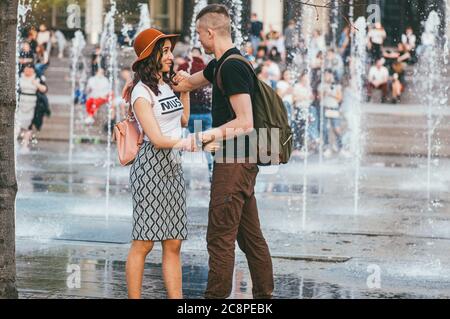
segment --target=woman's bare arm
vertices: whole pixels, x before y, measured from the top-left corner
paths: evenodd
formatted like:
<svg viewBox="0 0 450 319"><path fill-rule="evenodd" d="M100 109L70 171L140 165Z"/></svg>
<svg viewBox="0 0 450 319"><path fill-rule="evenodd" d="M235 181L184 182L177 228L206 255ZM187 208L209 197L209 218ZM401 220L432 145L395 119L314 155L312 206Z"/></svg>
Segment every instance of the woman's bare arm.
<svg viewBox="0 0 450 319"><path fill-rule="evenodd" d="M181 120L181 126L183 127L187 127L189 122L190 112L190 94L187 92L183 92L180 94L180 98L182 105L183 103L183 114Z"/></svg>
<svg viewBox="0 0 450 319"><path fill-rule="evenodd" d="M156 119L153 110L152 104L147 100L143 98L138 98L134 104L134 109L135 115L139 121L143 129L145 134L157 149L189 149L188 145L188 141L192 139L191 145L195 144L192 137L187 139L175 139L168 137L163 136L159 124Z"/></svg>

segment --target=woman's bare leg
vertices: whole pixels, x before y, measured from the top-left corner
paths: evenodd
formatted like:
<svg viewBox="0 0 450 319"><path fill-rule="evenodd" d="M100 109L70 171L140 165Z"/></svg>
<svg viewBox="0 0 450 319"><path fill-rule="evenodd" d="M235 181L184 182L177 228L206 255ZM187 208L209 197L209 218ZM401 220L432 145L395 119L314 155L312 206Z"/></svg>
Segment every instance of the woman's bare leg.
<svg viewBox="0 0 450 319"><path fill-rule="evenodd" d="M23 136L22 145L22 146L26 148L29 148L29 145L31 141L33 132L34 131L28 130L26 131L25 132Z"/></svg>
<svg viewBox="0 0 450 319"><path fill-rule="evenodd" d="M153 249L154 243L150 241L133 241L128 255L126 266L126 274L128 290L128 299L141 299L142 286L142 282L144 270L145 260L147 256L151 251Z"/></svg>
<svg viewBox="0 0 450 319"><path fill-rule="evenodd" d="M163 276L165 284L167 291L167 295L169 299L183 299L182 290L182 277L181 254L181 250L182 240L167 240L162 243L163 251Z"/></svg>

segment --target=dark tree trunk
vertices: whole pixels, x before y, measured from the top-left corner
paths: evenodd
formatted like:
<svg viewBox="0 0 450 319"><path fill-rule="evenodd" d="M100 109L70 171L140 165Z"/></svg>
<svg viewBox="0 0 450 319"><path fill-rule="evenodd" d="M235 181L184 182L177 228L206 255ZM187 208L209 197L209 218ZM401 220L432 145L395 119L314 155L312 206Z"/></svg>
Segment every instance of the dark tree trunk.
<svg viewBox="0 0 450 319"><path fill-rule="evenodd" d="M17 190L17 185L15 171L14 138L14 119L16 104L15 84L16 80L16 36L17 20L18 0L0 0L0 112L0 299L5 298L18 298L18 295L15 282L16 278L15 259L15 201Z"/></svg>

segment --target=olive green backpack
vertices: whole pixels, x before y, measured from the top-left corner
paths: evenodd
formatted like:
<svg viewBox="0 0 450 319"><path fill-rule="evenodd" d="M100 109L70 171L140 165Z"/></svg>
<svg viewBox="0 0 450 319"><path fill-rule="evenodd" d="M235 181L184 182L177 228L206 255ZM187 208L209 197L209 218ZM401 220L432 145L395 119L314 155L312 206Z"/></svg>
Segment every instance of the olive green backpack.
<svg viewBox="0 0 450 319"><path fill-rule="evenodd" d="M252 71L254 75L256 92L253 96L253 112L254 128L258 137L257 144L257 164L261 166L279 165L288 163L291 156L293 135L291 127L288 120L288 116L283 101L273 89L263 81L259 80L250 62L242 55L234 54L225 59L216 74L216 83L221 92L225 95L222 84L221 69L225 62L232 59L244 62ZM272 143L277 143L278 145Z"/></svg>

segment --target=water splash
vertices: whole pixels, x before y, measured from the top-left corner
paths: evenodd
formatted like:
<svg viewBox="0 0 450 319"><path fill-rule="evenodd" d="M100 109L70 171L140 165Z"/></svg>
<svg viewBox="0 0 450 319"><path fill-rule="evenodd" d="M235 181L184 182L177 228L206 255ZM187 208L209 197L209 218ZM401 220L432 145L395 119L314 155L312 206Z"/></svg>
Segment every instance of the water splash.
<svg viewBox="0 0 450 319"><path fill-rule="evenodd" d="M427 198L429 211L433 210L431 197L432 187L432 178L434 162L433 159L439 156L439 151L440 140L437 134L437 130L442 120L442 109L447 103L447 94L448 86L444 79L446 68L442 68L441 62L445 63L446 55L445 49L441 52L439 33L440 20L439 15L436 11L432 11L424 24L424 32L422 35L422 48L419 61L418 70L418 77L415 77L419 91L419 98L422 104L427 106L427 143L428 147L427 156Z"/></svg>
<svg viewBox="0 0 450 319"><path fill-rule="evenodd" d="M70 124L69 147L69 166L71 167L73 159L74 142L74 138L75 108L76 92L78 87L79 92L83 92L84 88L80 84L84 82L82 80L78 82L77 79L82 78L78 76L79 64L83 57L83 51L86 45L86 42L83 33L79 30L75 32L75 35L72 41L71 58L72 61L71 66L72 97L70 113ZM83 67L83 72L85 69Z"/></svg>
<svg viewBox="0 0 450 319"><path fill-rule="evenodd" d="M25 4L24 0L19 0L18 7L17 15L17 19L18 23L17 22L16 37L16 105L18 105L19 95L19 73L20 69L19 60L21 48L21 32L20 32L22 25L26 23L27 16L32 10L31 4ZM17 138L15 138L15 149L17 146ZM20 132L15 132L15 137L17 137Z"/></svg>
<svg viewBox="0 0 450 319"><path fill-rule="evenodd" d="M197 32L196 31L196 18L197 16L203 8L207 6L208 4L207 0L196 0L194 6L190 29L190 46L191 48L195 47L199 47L200 45Z"/></svg>
<svg viewBox="0 0 450 319"><path fill-rule="evenodd" d="M351 128L351 143L350 148L354 158L354 165L355 169L354 178L354 214L358 214L359 208L360 182L361 172L361 164L365 142L365 135L362 129L362 105L364 101L365 83L367 55L366 51L367 27L366 19L363 17L359 17L355 24L356 32L353 38L352 51L352 65L351 88L355 90L357 99L353 105L354 106L350 114L349 125Z"/></svg>
<svg viewBox="0 0 450 319"><path fill-rule="evenodd" d="M337 43L337 30L339 26L339 0L334 0L333 6L332 9L332 16L333 18L331 26L332 34L332 47L336 47Z"/></svg>
<svg viewBox="0 0 450 319"><path fill-rule="evenodd" d="M446 20L444 32L445 32L444 39L444 51L443 56L444 60L444 64L447 70L448 68L449 61L450 47L449 39L450 25L450 1L446 1L446 5L445 14Z"/></svg>
<svg viewBox="0 0 450 319"><path fill-rule="evenodd" d="M245 40L242 32L243 24L242 26L243 20L242 15L243 11L243 7L242 0L231 0L230 5L230 12L232 19L232 28L234 36L234 42L237 48L241 49L243 47Z"/></svg>
<svg viewBox="0 0 450 319"><path fill-rule="evenodd" d="M26 21L27 15L32 11L32 7L31 4L24 4L26 3L22 0L20 0L18 6L18 13L17 11L18 17L18 24L24 24Z"/></svg>
<svg viewBox="0 0 450 319"><path fill-rule="evenodd" d="M106 68L107 66L110 88L110 92L113 92L114 88L114 84L118 77L117 35L115 33L115 17L117 13L116 4L115 0L110 0L111 6L110 11L106 14L104 22L104 30L101 36L101 41L102 55L107 59ZM107 222L109 218L108 210L110 199L110 190L111 168L113 164L111 159L112 129L111 123L112 117L113 97L110 93L107 108L108 106L107 128L108 126L107 135L107 153L105 165L107 170L106 175L106 216L105 215Z"/></svg>
<svg viewBox="0 0 450 319"><path fill-rule="evenodd" d="M140 11L140 18L137 30L135 37L141 32L149 28L151 28L152 22L150 16L149 7L147 3L140 3L138 4Z"/></svg>
<svg viewBox="0 0 450 319"><path fill-rule="evenodd" d="M307 170L308 166L309 146L309 108L303 111L302 117L305 123L304 132L304 137L303 146L304 150L303 169L303 181L302 204L302 230L306 230L307 209L308 179ZM311 24L307 23L309 24L304 25L304 37L305 43L309 43L312 37L313 30ZM314 12L312 8L308 6L302 6L305 11L306 21L311 21L314 15ZM306 71L308 75L308 79L312 78L311 77L311 63L314 58L309 54L307 54ZM299 75L298 73L296 79L299 80Z"/></svg>

